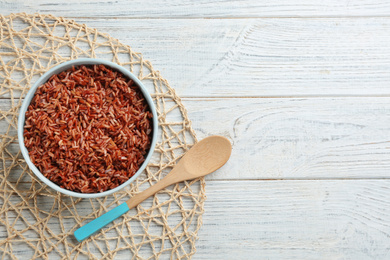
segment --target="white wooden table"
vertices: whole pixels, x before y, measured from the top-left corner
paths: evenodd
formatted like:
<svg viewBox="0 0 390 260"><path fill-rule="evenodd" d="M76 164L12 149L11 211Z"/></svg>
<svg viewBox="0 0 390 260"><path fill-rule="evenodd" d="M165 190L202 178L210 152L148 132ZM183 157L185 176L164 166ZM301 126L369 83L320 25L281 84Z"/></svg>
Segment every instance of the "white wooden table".
<svg viewBox="0 0 390 260"><path fill-rule="evenodd" d="M87 1L74 0L60 1L39 0L29 1L0 0L0 13L6 15L12 12L45 13L71 18L107 33L141 53L158 69L182 98L199 139L214 134L227 136L233 144L233 154L227 165L207 178L205 213L194 259L390 259L390 2L376 0L339 0L221 1L156 1L152 4L148 1L103 0Z"/></svg>

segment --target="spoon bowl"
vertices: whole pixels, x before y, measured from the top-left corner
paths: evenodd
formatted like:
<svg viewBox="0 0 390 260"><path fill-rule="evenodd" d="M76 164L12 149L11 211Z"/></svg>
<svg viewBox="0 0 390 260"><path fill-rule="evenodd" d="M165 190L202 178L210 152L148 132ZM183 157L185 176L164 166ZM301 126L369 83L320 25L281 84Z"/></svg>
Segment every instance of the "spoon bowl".
<svg viewBox="0 0 390 260"><path fill-rule="evenodd" d="M213 172L223 166L228 160L231 154L231 145L228 139L224 137L220 136L211 136L204 139L193 146L183 157L170 173L172 175L174 175L176 182L193 179L207 175Z"/></svg>

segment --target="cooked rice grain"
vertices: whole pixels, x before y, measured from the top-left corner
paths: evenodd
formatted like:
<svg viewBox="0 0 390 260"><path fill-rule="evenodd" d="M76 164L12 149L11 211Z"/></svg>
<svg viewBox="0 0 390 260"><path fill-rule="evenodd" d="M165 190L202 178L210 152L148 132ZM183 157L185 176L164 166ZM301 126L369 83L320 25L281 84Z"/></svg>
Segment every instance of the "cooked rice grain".
<svg viewBox="0 0 390 260"><path fill-rule="evenodd" d="M150 147L152 131L152 115L142 93L137 85L121 73L113 70L103 65L79 66L52 76L47 82L38 88L27 110L24 131L24 143L29 152L30 159L34 163L44 176L61 187L72 191L84 193L95 193L113 189L126 181L135 174L143 162Z"/></svg>

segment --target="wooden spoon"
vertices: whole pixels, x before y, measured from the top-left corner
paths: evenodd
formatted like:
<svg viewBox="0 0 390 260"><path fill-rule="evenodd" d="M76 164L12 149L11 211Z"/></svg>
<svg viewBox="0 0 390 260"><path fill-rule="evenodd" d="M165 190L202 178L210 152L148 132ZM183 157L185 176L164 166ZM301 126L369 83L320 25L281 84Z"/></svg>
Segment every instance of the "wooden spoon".
<svg viewBox="0 0 390 260"><path fill-rule="evenodd" d="M134 207L149 197L153 195L162 189L168 186L182 181L189 180L204 176L215 171L224 165L228 160L231 154L232 147L228 139L221 136L211 136L202 140L193 146L183 157L179 162L171 171L168 175L154 185L142 192L134 196L125 202L101 216L76 230L74 233L75 238L80 242L97 232L102 228Z"/></svg>

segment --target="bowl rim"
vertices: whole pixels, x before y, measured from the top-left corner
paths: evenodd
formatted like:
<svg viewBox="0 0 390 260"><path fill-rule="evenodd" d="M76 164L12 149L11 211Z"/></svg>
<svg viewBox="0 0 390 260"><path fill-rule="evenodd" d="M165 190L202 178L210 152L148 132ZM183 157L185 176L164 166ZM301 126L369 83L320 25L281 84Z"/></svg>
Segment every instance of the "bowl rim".
<svg viewBox="0 0 390 260"><path fill-rule="evenodd" d="M94 58L79 58L62 63L52 68L42 75L32 86L24 98L23 102L19 111L18 124L17 128L19 145L24 158L29 167L38 178L47 185L57 191L69 196L81 198L96 198L106 196L116 192L127 186L132 182L143 172L152 156L157 142L158 125L157 112L153 100L151 96L141 81L132 73L123 67L115 63L106 60ZM32 99L33 98L38 87L47 82L50 77L74 66L85 65L93 65L96 64L103 64L122 73L131 79L137 84L146 100L153 115L152 121L153 125L152 130L153 130L151 146L146 156L144 161L136 173L128 180L117 187L100 193L81 193L72 191L62 188L44 176L39 170L31 161L26 147L25 147L23 134L25 121L25 114Z"/></svg>

